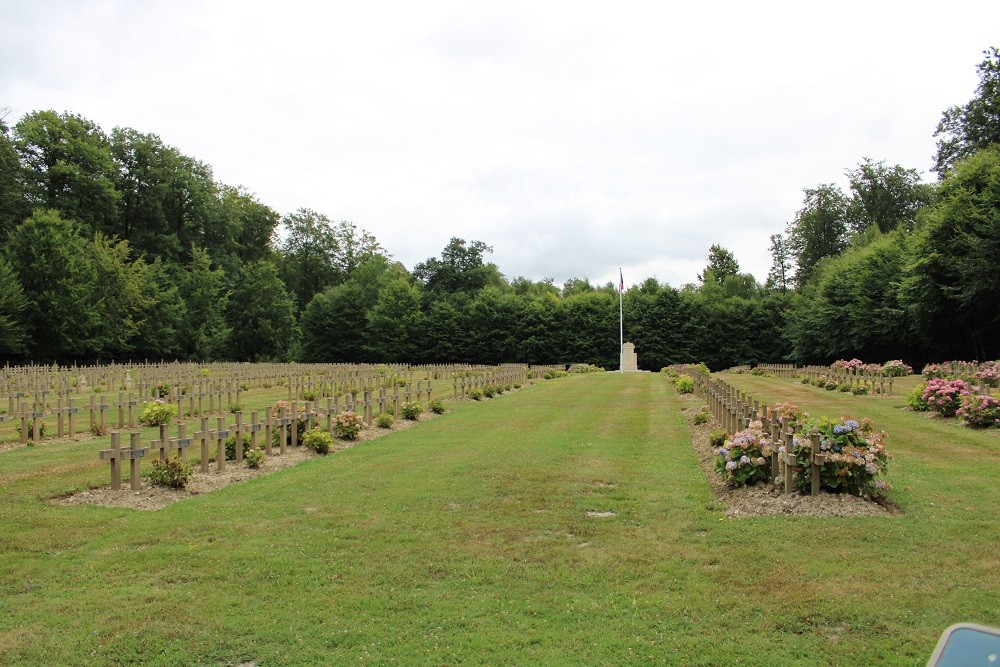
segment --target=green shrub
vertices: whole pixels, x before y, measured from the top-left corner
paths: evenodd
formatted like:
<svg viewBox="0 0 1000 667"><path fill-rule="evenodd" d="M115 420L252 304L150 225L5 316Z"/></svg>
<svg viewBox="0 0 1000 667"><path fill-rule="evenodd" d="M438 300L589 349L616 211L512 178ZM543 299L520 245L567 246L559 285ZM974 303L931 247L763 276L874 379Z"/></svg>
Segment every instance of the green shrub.
<svg viewBox="0 0 1000 667"><path fill-rule="evenodd" d="M139 423L151 426L157 426L169 423L177 414L177 409L176 405L159 400L144 403L138 419Z"/></svg>
<svg viewBox="0 0 1000 667"><path fill-rule="evenodd" d="M477 401L481 401L483 397L483 393L479 388L474 388L468 394L470 399Z"/></svg>
<svg viewBox="0 0 1000 667"><path fill-rule="evenodd" d="M708 411L704 408L694 415L693 422L695 425L699 425L707 423L710 421L710 415Z"/></svg>
<svg viewBox="0 0 1000 667"><path fill-rule="evenodd" d="M516 389L520 389L522 385L518 383L514 383L516 384L513 384L513 389L518 390Z"/></svg>
<svg viewBox="0 0 1000 667"><path fill-rule="evenodd" d="M694 381L691 376L684 374L679 374L674 382L677 392L681 394L686 394L693 393L694 389Z"/></svg>
<svg viewBox="0 0 1000 667"><path fill-rule="evenodd" d="M843 383L837 386L837 390L842 393L850 393L852 389L852 385L849 383Z"/></svg>
<svg viewBox="0 0 1000 667"><path fill-rule="evenodd" d="M804 376L803 376L800 381L802 384L806 384L807 385L811 384L811 378Z"/></svg>
<svg viewBox="0 0 1000 667"><path fill-rule="evenodd" d="M824 388L828 391L833 391L839 388L839 384L832 380L825 381Z"/></svg>
<svg viewBox="0 0 1000 667"><path fill-rule="evenodd" d="M232 414L235 414L243 411L244 407L242 403L231 403L229 410Z"/></svg>
<svg viewBox="0 0 1000 667"><path fill-rule="evenodd" d="M852 388L851 393L857 396L867 395L869 392L867 385L860 384Z"/></svg>
<svg viewBox="0 0 1000 667"><path fill-rule="evenodd" d="M302 393L303 400L310 402L316 401L317 394L313 391L306 391Z"/></svg>
<svg viewBox="0 0 1000 667"><path fill-rule="evenodd" d="M91 421L90 432L94 435L99 437L104 436L108 434L108 428L106 425L102 425L97 421Z"/></svg>
<svg viewBox="0 0 1000 667"><path fill-rule="evenodd" d="M39 438L44 438L46 434L47 429L46 425L44 421L39 421ZM33 437L33 423L31 420L27 420L27 429L29 437ZM26 420L22 417L22 427Z"/></svg>
<svg viewBox="0 0 1000 667"><path fill-rule="evenodd" d="M407 385L407 380L403 378L396 378L395 381L395 386L402 387L400 388L405 388Z"/></svg>
<svg viewBox="0 0 1000 667"><path fill-rule="evenodd" d="M376 417L374 421L376 426L383 429L389 429L393 426L395 419L391 413L386 412L381 414Z"/></svg>
<svg viewBox="0 0 1000 667"><path fill-rule="evenodd" d="M228 462L236 459L236 444L237 436L234 434L229 436L225 442L225 457ZM243 441L244 447L246 444L246 439L241 436L239 440Z"/></svg>
<svg viewBox="0 0 1000 667"><path fill-rule="evenodd" d="M710 436L710 442L711 446L716 447L722 447L726 440L728 435L725 429L720 428L715 430L714 430Z"/></svg>
<svg viewBox="0 0 1000 667"><path fill-rule="evenodd" d="M438 399L434 399L427 405L431 411L436 414L443 414L445 411L445 406L442 400Z"/></svg>
<svg viewBox="0 0 1000 667"><path fill-rule="evenodd" d="M337 415L334 419L332 425L333 435L340 439L349 440L355 440L363 428L363 421L361 416L353 412L344 412Z"/></svg>
<svg viewBox="0 0 1000 667"><path fill-rule="evenodd" d="M302 442L303 445L319 454L328 454L333 445L333 436L329 433L318 428L315 428L308 431L303 435ZM342 413L345 414L355 414L353 413ZM347 439L354 439L355 436Z"/></svg>
<svg viewBox="0 0 1000 667"><path fill-rule="evenodd" d="M908 406L911 410L921 412L928 410L928 405L924 398L924 394L926 387L926 383L920 383L909 392L906 398Z"/></svg>
<svg viewBox="0 0 1000 667"><path fill-rule="evenodd" d="M242 390L241 391L245 392L250 390L250 386L248 382L240 382L238 387Z"/></svg>
<svg viewBox="0 0 1000 667"><path fill-rule="evenodd" d="M266 455L263 450L259 449L253 449L246 451L244 459L248 467L252 469L259 469L266 459Z"/></svg>
<svg viewBox="0 0 1000 667"><path fill-rule="evenodd" d="M193 473L193 468L186 460L175 457L171 457L164 461L154 460L152 466L152 470L146 475L152 485L180 489L185 487Z"/></svg>
<svg viewBox="0 0 1000 667"><path fill-rule="evenodd" d="M414 421L418 420L423 408L419 402L405 403L400 410L404 418L408 420Z"/></svg>
<svg viewBox="0 0 1000 667"><path fill-rule="evenodd" d="M483 395L487 398L493 398L496 392L496 388L491 385L487 385L482 389Z"/></svg>

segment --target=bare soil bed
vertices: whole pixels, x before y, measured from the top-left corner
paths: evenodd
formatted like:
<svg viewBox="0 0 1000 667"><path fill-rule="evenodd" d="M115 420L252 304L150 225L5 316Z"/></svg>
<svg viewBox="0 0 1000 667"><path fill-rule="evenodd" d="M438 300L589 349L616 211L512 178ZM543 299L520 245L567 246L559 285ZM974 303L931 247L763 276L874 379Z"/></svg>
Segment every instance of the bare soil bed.
<svg viewBox="0 0 1000 667"><path fill-rule="evenodd" d="M227 461L224 473L216 472L214 461L209 473L201 473L197 466L185 489L173 489L150 484L143 477L140 490L132 492L127 477L127 471L123 469L122 489L115 491L108 485L54 499L50 502L60 505L98 505L110 507L145 510L157 510L182 500L221 489L229 485L272 473L298 464L306 460L321 456L309 449L300 446L295 448L288 447L282 456L276 446L272 456L267 457L259 469L250 469L244 464L237 465L233 462ZM372 427L363 429L355 441L335 440L331 455L360 443L376 439L390 433L406 430L416 425L418 421L398 419L390 429ZM420 422L439 416L432 412L421 414Z"/></svg>
<svg viewBox="0 0 1000 667"><path fill-rule="evenodd" d="M683 410L684 417L690 431L695 452L709 487L718 500L727 506L726 515L734 518L756 516L782 515L819 516L871 516L901 513L897 507L887 504L883 505L864 498L843 494L833 494L822 492L816 496L804 495L797 492L784 495L783 488L770 485L757 485L748 487L732 488L726 485L714 469L716 450L710 443L710 435L719 425L713 421L698 426L693 423L694 415L702 409L699 403Z"/></svg>

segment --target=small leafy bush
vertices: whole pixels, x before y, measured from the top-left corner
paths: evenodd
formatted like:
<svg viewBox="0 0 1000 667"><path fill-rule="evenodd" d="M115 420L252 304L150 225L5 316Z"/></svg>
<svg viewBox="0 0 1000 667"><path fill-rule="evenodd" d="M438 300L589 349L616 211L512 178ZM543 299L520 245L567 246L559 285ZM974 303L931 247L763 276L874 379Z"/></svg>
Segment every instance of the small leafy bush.
<svg viewBox="0 0 1000 667"><path fill-rule="evenodd" d="M228 462L236 459L236 446L237 436L234 434L229 436L225 442L225 457ZM240 439L243 441L244 447L246 444L245 440L241 435Z"/></svg>
<svg viewBox="0 0 1000 667"><path fill-rule="evenodd" d="M428 405L429 409L436 414L443 414L446 408L442 400L438 399L433 399Z"/></svg>
<svg viewBox="0 0 1000 667"><path fill-rule="evenodd" d="M707 423L710 421L710 415L707 409L703 408L702 410L695 414L693 418L693 422L695 425L699 425Z"/></svg>
<svg viewBox="0 0 1000 667"><path fill-rule="evenodd" d="M144 403L138 419L139 423L151 426L157 426L169 423L177 414L177 409L176 405L159 400Z"/></svg>
<svg viewBox="0 0 1000 667"><path fill-rule="evenodd" d="M924 393L926 388L926 383L920 383L909 392L906 398L908 406L911 410L919 412L928 411L928 405L924 397Z"/></svg>
<svg viewBox="0 0 1000 667"><path fill-rule="evenodd" d="M926 364L922 371L922 374L925 379L942 379L946 377L945 369L939 364Z"/></svg>
<svg viewBox="0 0 1000 667"><path fill-rule="evenodd" d="M313 391L304 391L303 394L303 400L311 402L316 400L317 394Z"/></svg>
<svg viewBox="0 0 1000 667"><path fill-rule="evenodd" d="M482 389L483 395L487 398L493 398L496 393L496 388L491 385L487 385Z"/></svg>
<svg viewBox="0 0 1000 667"><path fill-rule="evenodd" d="M833 391L839 388L838 383L833 380L827 380L823 386L828 391Z"/></svg>
<svg viewBox="0 0 1000 667"><path fill-rule="evenodd" d="M377 416L374 421L376 426L383 429L388 429L392 428L395 420L391 413L386 412Z"/></svg>
<svg viewBox="0 0 1000 667"><path fill-rule="evenodd" d="M47 430L46 425L44 421L39 421L39 438L44 438L46 434ZM22 428L25 421L27 421L27 430L30 438L33 436L33 422L30 420L26 420L22 417Z"/></svg>
<svg viewBox="0 0 1000 667"><path fill-rule="evenodd" d="M513 389L516 389L514 390L520 389L522 385L518 383L516 383L512 385Z"/></svg>
<svg viewBox="0 0 1000 667"><path fill-rule="evenodd" d="M252 449L246 452L244 459L247 465L251 469L259 469L266 460L266 455L264 451L258 448L259 449Z"/></svg>
<svg viewBox="0 0 1000 667"><path fill-rule="evenodd" d="M328 454L333 446L333 436L329 433L318 428L314 428L305 433L302 440L303 445L319 454ZM339 417L345 414L355 414L353 413L342 413ZM355 436L347 439L352 439L356 438L356 433Z"/></svg>
<svg viewBox="0 0 1000 667"><path fill-rule="evenodd" d="M243 411L244 407L242 403L232 403L229 409L232 414L235 414Z"/></svg>
<svg viewBox="0 0 1000 667"><path fill-rule="evenodd" d="M276 417L280 415L283 407L286 417L291 417L291 405L289 401L279 400L272 407L272 415ZM306 424L304 420L300 420L296 422L296 441L300 444L306 429ZM275 427L272 431L272 444L276 446L280 446L280 427ZM292 428L290 424L286 429L286 446L291 445L292 441ZM303 406L296 406L299 413L303 410Z"/></svg>
<svg viewBox="0 0 1000 667"><path fill-rule="evenodd" d="M842 393L850 393L852 390L852 385L849 383L843 383L837 386L837 390Z"/></svg>
<svg viewBox="0 0 1000 667"><path fill-rule="evenodd" d="M713 431L711 435L709 440L712 447L723 447L728 435L724 429L720 428Z"/></svg>
<svg viewBox="0 0 1000 667"><path fill-rule="evenodd" d="M101 425L97 420L91 422L90 429L91 434L98 437L107 435L109 431L107 425Z"/></svg>
<svg viewBox="0 0 1000 667"><path fill-rule="evenodd" d="M990 395L970 395L963 396L961 403L961 407L956 411L956 415L961 418L966 426L973 428L986 428L994 426L1000 426L1000 400Z"/></svg>
<svg viewBox="0 0 1000 667"><path fill-rule="evenodd" d="M154 388L155 391L158 392L158 396L163 397L168 396L170 392L171 386L169 383L163 382L159 382Z"/></svg>
<svg viewBox="0 0 1000 667"><path fill-rule="evenodd" d="M868 386L864 384L860 384L855 386L851 389L851 393L856 396L868 395L869 391Z"/></svg>
<svg viewBox="0 0 1000 667"><path fill-rule="evenodd" d="M352 412L344 412L337 415L334 419L332 425L333 435L340 439L347 440L355 440L362 430L363 424L362 417L356 413Z"/></svg>
<svg viewBox="0 0 1000 667"><path fill-rule="evenodd" d="M477 388L473 388L469 393L469 398L476 401L481 401L483 398L483 392Z"/></svg>
<svg viewBox="0 0 1000 667"><path fill-rule="evenodd" d="M677 392L681 394L686 394L693 393L694 389L694 381L691 376L684 374L679 374L674 382Z"/></svg>
<svg viewBox="0 0 1000 667"><path fill-rule="evenodd" d="M170 457L165 461L153 460L152 470L146 475L152 485L161 486L178 489L184 488L192 476L193 468L191 464L185 460L177 457Z"/></svg>
<svg viewBox="0 0 1000 667"><path fill-rule="evenodd" d="M422 405L416 401L402 405L401 412L404 418L408 420L414 421L418 420L422 410Z"/></svg>
<svg viewBox="0 0 1000 667"><path fill-rule="evenodd" d="M715 470L728 485L735 487L750 485L767 480L770 474L770 464L768 458L773 452L771 442L762 429L762 421L753 421L749 427L739 432L718 449L715 465Z"/></svg>
<svg viewBox="0 0 1000 667"><path fill-rule="evenodd" d="M250 390L250 386L248 382L240 382L238 387L242 390L241 391L245 392Z"/></svg>

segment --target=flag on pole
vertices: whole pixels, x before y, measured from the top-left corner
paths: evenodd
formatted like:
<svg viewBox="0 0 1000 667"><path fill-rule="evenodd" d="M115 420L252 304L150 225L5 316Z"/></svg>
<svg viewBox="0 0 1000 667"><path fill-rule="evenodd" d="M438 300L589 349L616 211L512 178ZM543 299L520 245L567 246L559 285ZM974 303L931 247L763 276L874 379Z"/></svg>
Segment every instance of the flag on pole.
<svg viewBox="0 0 1000 667"><path fill-rule="evenodd" d="M623 276L620 268L620 278L619 289L620 293L624 293L624 287Z"/></svg>

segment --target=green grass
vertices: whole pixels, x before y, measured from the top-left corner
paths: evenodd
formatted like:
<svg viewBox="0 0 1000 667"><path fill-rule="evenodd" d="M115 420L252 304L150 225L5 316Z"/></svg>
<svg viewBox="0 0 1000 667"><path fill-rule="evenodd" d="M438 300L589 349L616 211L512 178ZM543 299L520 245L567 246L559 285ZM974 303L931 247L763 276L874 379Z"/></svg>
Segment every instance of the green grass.
<svg viewBox="0 0 1000 667"><path fill-rule="evenodd" d="M679 411L698 399L676 397L664 378L650 374L592 374L545 382L486 403L461 403L439 418L348 450L153 512L45 505L38 499L107 482L108 471L95 454L108 439L48 444L0 453L0 664L240 664L530 664L827 665L924 665L942 629L961 619L1000 626L997 480L1000 466L997 432L977 432L902 411L903 397L876 399L820 391L789 381L735 375L730 380L764 400L790 399L812 411L870 416L891 432L893 498L906 512L900 516L848 519L771 517L727 520L707 488ZM590 518L586 512L616 512L611 518Z"/></svg>

